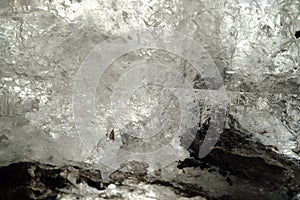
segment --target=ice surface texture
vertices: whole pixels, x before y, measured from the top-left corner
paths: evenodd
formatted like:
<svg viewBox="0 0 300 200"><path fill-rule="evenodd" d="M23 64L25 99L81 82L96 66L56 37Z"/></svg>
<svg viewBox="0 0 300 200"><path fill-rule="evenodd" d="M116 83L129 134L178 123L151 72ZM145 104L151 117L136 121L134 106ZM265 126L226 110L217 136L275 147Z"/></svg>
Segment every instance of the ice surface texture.
<svg viewBox="0 0 300 200"><path fill-rule="evenodd" d="M157 86L143 87L133 92L129 105L130 110L116 113L120 127L115 127L113 109L107 109L112 102L114 87L121 79L130 67L142 63L159 63L176 70L187 79L192 81L192 88L197 100L199 119L200 124L211 116L211 105L208 89L203 79L193 68L189 62L181 57L158 49L143 49L130 52L116 59L105 72L105 79L101 79L95 91L96 121L103 128L99 133L99 139L115 128L116 141L99 140L93 149L87 148L82 143L76 129L73 115L72 98L76 77L80 66L95 46L115 34L120 34L134 29L154 27L175 30L192 38L203 46L212 58L222 76L227 93L228 112L239 122L239 126L254 136L251 139L260 141L266 145L276 146L278 152L290 157L299 158L300 110L299 41L295 36L300 29L299 18L299 1L284 0L238 1L229 0L215 1L174 0L168 1L114 1L91 0L81 1L54 0L50 1L21 0L11 1L6 0L0 3L0 119L0 155L1 165L20 160L37 160L45 162L60 163L69 160L99 162L99 153L102 148L130 148L136 151L145 146L127 137L129 132L136 137L149 137L141 133L166 123L175 130L179 103L170 92L166 93ZM159 148L158 142L163 143L169 141L167 130L155 140L148 143L148 149ZM187 152L183 150L182 153L185 157ZM133 78L129 72L127 78Z"/></svg>

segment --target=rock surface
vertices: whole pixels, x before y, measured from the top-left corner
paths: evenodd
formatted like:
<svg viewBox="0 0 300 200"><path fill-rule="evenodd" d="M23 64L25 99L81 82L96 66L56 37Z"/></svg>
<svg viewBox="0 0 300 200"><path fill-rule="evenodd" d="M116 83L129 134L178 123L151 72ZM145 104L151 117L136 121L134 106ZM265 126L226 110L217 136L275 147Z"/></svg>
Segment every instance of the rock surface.
<svg viewBox="0 0 300 200"><path fill-rule="evenodd" d="M124 0L5 0L0 2L0 193L0 199L184 199L298 199L300 192L300 91L299 44L299 0L226 0L216 1L194 0L156 0L150 1ZM93 49L100 43L130 30L152 27L177 31L191 38L202 46L213 60L223 81L223 85L207 86L205 81L211 82L198 73L186 59L161 49L142 49L127 53L112 62L99 80L95 93L95 120L88 123L98 123L101 131L89 138L98 144L92 147L83 144L74 115L74 88L83 62ZM224 122L225 126L216 145L204 159L198 159L199 150L210 126L214 123L212 119L213 109L211 95L223 86L226 91L226 115L220 122ZM152 75L168 83L175 79L172 90L164 91L161 86L141 87L132 93L127 91L131 84L139 81L143 74ZM163 75L158 69L151 71L133 70L146 63L159 63L179 72L191 86L185 90L174 86L181 86L176 75L166 70ZM118 89L132 95L127 107L116 115L113 105L118 106L120 98L113 93ZM173 149L143 162L143 156L137 158L132 152L142 152L148 154L168 143ZM144 133L150 130L157 134L147 141ZM180 124L185 119L196 119L196 126L192 123ZM189 111L197 117L183 116L183 111ZM180 137L172 137L175 130L179 130ZM160 161L168 161L170 165L161 166ZM181 106L180 97L189 106ZM124 85L124 77L129 79Z"/></svg>
<svg viewBox="0 0 300 200"><path fill-rule="evenodd" d="M280 200L296 198L300 190L300 162L281 155L272 147L265 146L258 142L252 142L251 136L247 136L239 130L233 127L225 129L218 143L208 156L200 160L197 155L199 145L193 144L190 149L191 157L173 164L164 168L149 173L147 164L134 161L124 164L117 170L111 173L109 181L103 180L100 171L90 166L78 163L60 167L30 162L16 163L0 168L0 188L1 192L0 199L119 199L216 199L276 199ZM200 130L194 142L198 143L205 132L205 128ZM231 121L231 125L236 122Z"/></svg>

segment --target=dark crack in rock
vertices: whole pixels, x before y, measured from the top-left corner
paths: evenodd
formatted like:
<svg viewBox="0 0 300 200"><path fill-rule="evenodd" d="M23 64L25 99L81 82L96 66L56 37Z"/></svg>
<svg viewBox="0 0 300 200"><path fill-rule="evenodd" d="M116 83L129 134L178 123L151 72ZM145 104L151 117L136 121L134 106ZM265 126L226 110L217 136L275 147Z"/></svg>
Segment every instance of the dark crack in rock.
<svg viewBox="0 0 300 200"><path fill-rule="evenodd" d="M182 169L189 168L198 168L202 170L207 170L211 172L218 172L220 175L225 177L231 189L228 189L229 195L234 199L290 199L298 194L300 190L300 164L299 160L292 159L278 153L276 147L263 145L259 142L252 139L250 134L245 133L239 130L239 125L231 115L229 123L229 129L225 129L217 144L207 157L200 160L198 159L199 145L203 139L203 135L205 135L205 129L206 125L198 131L197 139L193 142L198 143L191 146L190 151L192 157L180 162L178 168Z"/></svg>
<svg viewBox="0 0 300 200"><path fill-rule="evenodd" d="M230 117L230 128L225 130L217 144L208 156L203 159L197 159L198 148L190 147L191 157L163 169L158 173L147 172L148 164L134 161L122 164L118 170L110 174L111 182L103 182L100 171L83 165L66 166L58 167L31 162L16 163L0 168L0 179L1 199L50 199L61 198L65 195L71 198L82 196L85 190L85 195L101 199L118 199L145 198L149 195L156 199L224 199L269 199L288 200L297 196L300 190L300 162L279 154L274 147L262 145L259 141L252 141L250 135L242 132L234 127L238 127L234 119ZM205 128L199 130L196 142L201 143L202 139L201 135L205 134Z"/></svg>
<svg viewBox="0 0 300 200"><path fill-rule="evenodd" d="M100 171L95 169L84 168L77 166L67 166L59 167L37 163L29 162L22 162L20 163L13 163L8 166L0 168L0 199L6 200L29 199L57 199L58 195L64 193L68 191L73 187L77 188L76 184L84 183L93 188L100 190L104 188L102 180Z"/></svg>

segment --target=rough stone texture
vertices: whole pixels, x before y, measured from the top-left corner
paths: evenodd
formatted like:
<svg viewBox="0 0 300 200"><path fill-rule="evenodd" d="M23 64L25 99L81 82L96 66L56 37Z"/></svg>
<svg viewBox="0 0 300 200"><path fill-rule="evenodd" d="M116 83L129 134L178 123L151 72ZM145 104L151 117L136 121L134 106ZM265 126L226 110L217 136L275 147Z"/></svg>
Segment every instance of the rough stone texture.
<svg viewBox="0 0 300 200"><path fill-rule="evenodd" d="M229 128L225 129L217 145L208 156L203 159L198 158L199 141L201 142L206 130L205 125L198 133L195 142L190 148L191 157L173 164L165 168L157 169L153 172L149 172L147 164L134 161L123 164L120 168L109 175L110 180L108 182L102 179L101 172L92 168L92 166L81 163L70 163L73 165L58 167L36 163L25 162L12 164L6 167L0 168L0 188L1 192L0 199L73 199L77 198L84 199L263 199L296 199L300 189L300 163L281 155L272 147L265 146L260 143L251 140L251 136L244 133L234 127L236 122L232 119L229 123Z"/></svg>
<svg viewBox="0 0 300 200"><path fill-rule="evenodd" d="M25 197L39 199L72 199L76 197L90 199L102 198L131 199L203 199L291 199L300 193L299 182L300 122L299 33L300 27L299 0L261 0L257 1L235 0L210 1L198 0L156 0L150 1L124 0L5 0L0 2L0 166L1 199L25 199ZM155 61L172 66L177 69L193 82L193 88L199 100L200 112L199 126L180 138L183 147L187 138L197 136L192 145L183 153L185 157L165 168L144 170L145 164L133 168L130 163L113 172L106 172L99 158L101 148L119 148L118 141L125 140L121 133L112 123L112 112L104 106L109 103L113 83L120 75L122 67L134 63ZM96 45L110 36L136 28L147 27L170 28L185 34L201 44L211 55L222 75L227 93L228 105L225 128L217 145L206 158L199 160L197 154L210 122L210 107L207 90L200 75L195 73L184 59L160 50L147 49L129 53L116 60L106 72L106 78L100 82L96 92L97 116L106 131L98 134L105 134L115 128L116 141L100 142L91 155L83 146L76 131L72 110L72 90L78 69L85 58ZM78 165L88 161L92 166ZM105 181L101 180L99 168ZM35 162L48 163L52 165L39 164ZM69 171L71 176L65 175Z"/></svg>

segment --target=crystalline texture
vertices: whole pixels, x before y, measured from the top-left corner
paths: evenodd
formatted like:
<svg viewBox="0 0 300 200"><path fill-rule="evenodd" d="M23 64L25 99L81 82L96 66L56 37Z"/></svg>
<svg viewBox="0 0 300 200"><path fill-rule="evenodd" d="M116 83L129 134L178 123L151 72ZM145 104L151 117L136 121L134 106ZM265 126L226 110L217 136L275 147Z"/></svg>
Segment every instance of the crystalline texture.
<svg viewBox="0 0 300 200"><path fill-rule="evenodd" d="M298 158L299 139L299 41L294 36L300 28L299 19L299 2L282 0L240 1L227 0L214 2L210 1L129 1L125 4L121 1L65 1L61 0L49 1L1 1L0 8L0 62L1 66L0 73L1 80L0 85L1 144L5 144L7 148L1 150L0 157L2 163L28 158L51 162L68 159L85 160L89 153L82 145L76 131L72 110L72 89L79 66L91 50L99 43L109 36L139 27L157 27L175 29L201 43L209 52L223 76L229 99L229 111L239 122L241 126L251 132L266 145L276 145L281 153ZM103 105L110 104L110 87L117 79L120 67L136 61L150 63L154 61L171 65L194 82L194 88L200 96L199 105L209 108L209 100L205 94L205 86L186 61L179 57L157 50L141 50L124 55L113 63L107 72L107 84L99 83L96 96L98 122L104 127L100 134L104 135L112 129L113 112ZM168 101L150 100L156 96L150 91L139 92L131 100L133 114L129 119L127 114L123 121L137 135L153 123L160 125L161 121L148 121L150 115L163 114L151 109L151 107L168 105ZM176 111L166 108L170 115L176 118ZM202 110L202 118L210 116ZM150 105L155 102L163 102L160 104ZM121 130L116 129L116 133L121 134ZM144 99L148 94L151 99Z"/></svg>

